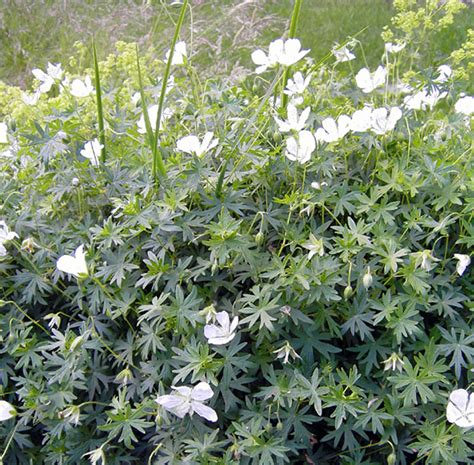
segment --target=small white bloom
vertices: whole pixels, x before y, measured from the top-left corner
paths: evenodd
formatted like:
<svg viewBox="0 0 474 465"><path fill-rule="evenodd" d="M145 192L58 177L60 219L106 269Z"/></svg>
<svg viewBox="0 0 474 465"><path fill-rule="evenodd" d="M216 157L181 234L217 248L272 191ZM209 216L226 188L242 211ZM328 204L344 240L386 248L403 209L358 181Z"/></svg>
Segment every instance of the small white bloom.
<svg viewBox="0 0 474 465"><path fill-rule="evenodd" d="M37 68L33 69L32 72L36 79L40 81L39 89L40 93L47 93L51 88L54 84L56 80L60 80L62 76L63 72L60 64L53 65L55 64L48 63L47 69L46 73L41 70Z"/></svg>
<svg viewBox="0 0 474 465"><path fill-rule="evenodd" d="M298 359L302 359L301 358L289 343L287 340L285 343L281 348L274 351L272 352L277 354L276 357L278 359L283 359L282 363L287 365L290 355L294 360Z"/></svg>
<svg viewBox="0 0 474 465"><path fill-rule="evenodd" d="M472 96L466 96L459 98L455 105L455 112L460 113L468 116L474 113L474 97Z"/></svg>
<svg viewBox="0 0 474 465"><path fill-rule="evenodd" d="M8 139L8 132L7 134L8 129L7 124L3 122L1 122L0 125L0 144L6 144L9 142Z"/></svg>
<svg viewBox="0 0 474 465"><path fill-rule="evenodd" d="M136 92L132 95L131 99L132 103L136 106L140 100L141 99L141 95L140 92Z"/></svg>
<svg viewBox="0 0 474 465"><path fill-rule="evenodd" d="M105 454L103 450L105 444L100 447L100 448L96 449L84 454L82 457L84 457L89 456L89 460L91 464L92 465L97 465L100 460L100 465L106 465L106 459Z"/></svg>
<svg viewBox="0 0 474 465"><path fill-rule="evenodd" d="M372 73L366 68L362 68L357 74L355 78L358 87L365 93L371 93L374 89L384 85L387 73L386 69L382 66L379 66L376 71Z"/></svg>
<svg viewBox="0 0 474 465"><path fill-rule="evenodd" d="M104 146L99 141L96 137L95 139L86 143L80 153L82 156L90 160L93 166L98 166L99 164L101 152Z"/></svg>
<svg viewBox="0 0 474 465"><path fill-rule="evenodd" d="M303 130L310 113L310 107L307 107L301 114L298 118L298 112L295 106L290 103L287 107L288 120L286 121L281 120L275 117L275 121L277 122L280 132L299 131Z"/></svg>
<svg viewBox="0 0 474 465"><path fill-rule="evenodd" d="M0 422L5 421L15 416L16 416L16 410L10 403L6 401L0 400Z"/></svg>
<svg viewBox="0 0 474 465"><path fill-rule="evenodd" d="M316 182L316 181L311 183L311 187L317 190L321 190L323 187L327 187L328 185L328 183L323 181L322 183Z"/></svg>
<svg viewBox="0 0 474 465"><path fill-rule="evenodd" d="M47 74L51 77L56 80L60 80L63 74L63 71L60 63L54 64L48 62L47 69Z"/></svg>
<svg viewBox="0 0 474 465"><path fill-rule="evenodd" d="M216 319L219 325L213 324L209 324L205 325L204 330L204 334L207 339L209 344L220 345L226 344L232 340L235 336L235 331L238 325L239 319L237 316L230 323L230 318L228 313L224 311L216 313Z"/></svg>
<svg viewBox="0 0 474 465"><path fill-rule="evenodd" d="M394 129L397 122L402 116L402 110L398 107L392 107L389 113L386 108L382 108L374 109L371 116L371 128L377 135L382 135Z"/></svg>
<svg viewBox="0 0 474 465"><path fill-rule="evenodd" d="M15 238L18 238L18 236L15 232L11 232L8 227L4 221L0 221L0 257L5 256L7 255L7 251L3 244L7 241L11 240Z"/></svg>
<svg viewBox="0 0 474 465"><path fill-rule="evenodd" d="M314 255L319 255L320 257L324 256L325 253L324 248L323 239L318 239L311 233L310 232L309 241L303 244L303 247L308 250L309 250L308 259L309 260L311 260Z"/></svg>
<svg viewBox="0 0 474 465"><path fill-rule="evenodd" d="M447 96L447 92L446 91L442 92L437 88L431 88L424 98L424 102L431 110L438 102L438 101Z"/></svg>
<svg viewBox="0 0 474 465"><path fill-rule="evenodd" d="M80 245L74 252L74 256L68 255L64 255L60 257L57 261L56 266L58 270L72 275L77 278L86 277L89 275L86 260L85 261L84 245Z"/></svg>
<svg viewBox="0 0 474 465"><path fill-rule="evenodd" d="M394 44L390 42L389 42L385 44L385 49L387 53L398 53L403 50L406 46L406 43L402 43Z"/></svg>
<svg viewBox="0 0 474 465"><path fill-rule="evenodd" d="M466 269L470 264L471 260L469 255L459 254L454 254L454 258L458 260L456 267L456 272L460 275L458 276L462 276Z"/></svg>
<svg viewBox="0 0 474 465"><path fill-rule="evenodd" d="M23 102L28 105L36 105L39 99L41 94L41 90L38 88L34 93L30 95L26 93L23 93L22 98Z"/></svg>
<svg viewBox="0 0 474 465"><path fill-rule="evenodd" d="M408 109L419 110L426 110L427 107L431 109L437 104L439 100L447 96L447 91L440 92L439 88L433 87L429 89L429 90L425 88L411 96L406 96L404 99L404 104Z"/></svg>
<svg viewBox="0 0 474 465"><path fill-rule="evenodd" d="M148 108L148 115L151 126L154 132L155 126L158 113L158 105L153 105ZM137 124L139 133L144 134L146 133L146 127L144 115L142 114ZM161 117L161 122L169 118L173 115L173 111L169 108L164 108Z"/></svg>
<svg viewBox="0 0 474 465"><path fill-rule="evenodd" d="M338 63L350 61L356 58L356 57L350 50L347 46L342 46L336 45L332 50L332 52L336 59L336 63Z"/></svg>
<svg viewBox="0 0 474 465"><path fill-rule="evenodd" d="M311 79L311 75L308 75L305 79L301 72L296 72L293 77L288 80L284 93L290 96L298 95L304 93L309 84Z"/></svg>
<svg viewBox="0 0 474 465"><path fill-rule="evenodd" d="M447 81L450 77L452 73L452 70L450 66L446 65L440 65L437 69L438 73L439 73L438 77L434 80L434 82L441 83L443 83Z"/></svg>
<svg viewBox="0 0 474 465"><path fill-rule="evenodd" d="M372 113L373 109L366 105L363 109L355 111L351 119L350 125L350 129L355 132L364 132L370 129L372 124Z"/></svg>
<svg viewBox="0 0 474 465"><path fill-rule="evenodd" d="M293 39L287 39L284 43L282 53L279 58L279 63L284 66L291 66L296 63L306 55L311 50L301 50L301 44L299 39L291 38Z"/></svg>
<svg viewBox="0 0 474 465"><path fill-rule="evenodd" d="M172 65L184 65L187 58L187 52L186 43L183 41L178 41L175 45L175 47L172 60ZM171 50L168 50L165 57L168 61Z"/></svg>
<svg viewBox="0 0 474 465"><path fill-rule="evenodd" d="M285 41L278 39L270 43L268 55L260 49L253 52L251 56L253 62L257 65L256 72L258 74L262 73L268 69L278 64L285 66L290 66L296 63L307 54L310 50L301 50L301 42L297 39L289 39Z"/></svg>
<svg viewBox="0 0 474 465"><path fill-rule="evenodd" d="M289 137L286 141L286 150L285 155L289 160L296 161L303 164L309 161L311 157L311 155L315 149L316 145L314 137L310 131L302 131L298 133L297 138L293 137Z"/></svg>
<svg viewBox="0 0 474 465"><path fill-rule="evenodd" d="M341 115L336 122L333 118L327 118L322 121L322 127L317 129L315 135L317 142L324 142L328 143L335 142L344 137L350 130L351 117L345 115Z"/></svg>
<svg viewBox="0 0 474 465"><path fill-rule="evenodd" d="M94 87L92 85L90 76L86 76L85 80L83 81L79 79L74 79L70 86L70 92L73 96L81 98L82 97L86 97L94 91Z"/></svg>
<svg viewBox="0 0 474 465"><path fill-rule="evenodd" d="M383 371L393 370L391 371L399 370L401 373L403 370L404 362L399 354L395 353L392 353L390 357L382 362L385 366Z"/></svg>
<svg viewBox="0 0 474 465"><path fill-rule="evenodd" d="M214 422L218 420L217 414L214 409L204 405L203 401L211 398L214 394L208 383L204 382L200 382L193 388L185 386L178 387L172 386L174 394L159 396L156 400L157 403L180 418L184 418L188 414L191 416L196 413L209 421Z"/></svg>
<svg viewBox="0 0 474 465"><path fill-rule="evenodd" d="M182 138L177 141L177 149L189 154L194 154L199 157L200 157L213 148L217 146L218 142L217 138L213 139L213 132L206 132L206 133L201 144L197 136L193 135L186 136Z"/></svg>
<svg viewBox="0 0 474 465"><path fill-rule="evenodd" d="M449 396L449 401L447 406L446 415L448 421L457 425L463 428L469 428L474 426L474 393L470 393L464 389L458 389L451 392Z"/></svg>

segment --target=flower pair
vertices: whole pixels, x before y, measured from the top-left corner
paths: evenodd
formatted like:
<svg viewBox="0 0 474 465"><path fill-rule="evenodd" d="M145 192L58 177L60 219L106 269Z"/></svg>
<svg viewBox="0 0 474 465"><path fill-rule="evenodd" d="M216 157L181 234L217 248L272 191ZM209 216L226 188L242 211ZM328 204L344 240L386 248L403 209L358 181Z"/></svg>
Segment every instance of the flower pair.
<svg viewBox="0 0 474 465"><path fill-rule="evenodd" d="M301 50L301 44L298 39L292 38L285 41L281 39L270 42L268 54L261 50L257 50L252 53L251 57L253 61L257 65L256 73L260 74L264 72L269 68L273 67L279 64L283 66L290 66L296 63L307 54L310 50Z"/></svg>

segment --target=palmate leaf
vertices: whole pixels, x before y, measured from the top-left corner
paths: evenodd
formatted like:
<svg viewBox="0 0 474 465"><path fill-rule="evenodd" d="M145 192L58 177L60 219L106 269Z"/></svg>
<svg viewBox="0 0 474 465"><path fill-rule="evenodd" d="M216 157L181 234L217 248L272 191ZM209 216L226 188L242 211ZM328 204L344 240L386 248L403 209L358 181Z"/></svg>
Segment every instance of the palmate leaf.
<svg viewBox="0 0 474 465"><path fill-rule="evenodd" d="M457 379L461 379L461 372L462 368L466 368L473 363L474 357L474 334L470 334L466 336L465 331L461 329L458 332L454 327L449 331L440 326L438 327L441 332L443 339L448 343L437 345L437 353L442 354L447 357L452 356L449 366L454 368L455 374Z"/></svg>

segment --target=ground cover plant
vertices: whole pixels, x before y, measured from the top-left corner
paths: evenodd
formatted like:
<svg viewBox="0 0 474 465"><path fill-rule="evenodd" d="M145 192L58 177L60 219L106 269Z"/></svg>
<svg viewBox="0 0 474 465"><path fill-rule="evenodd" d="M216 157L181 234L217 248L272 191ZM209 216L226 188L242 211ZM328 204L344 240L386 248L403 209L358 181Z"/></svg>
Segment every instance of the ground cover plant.
<svg viewBox="0 0 474 465"><path fill-rule="evenodd" d="M8 465L37 463L54 464L345 464L472 463L474 432L472 279L470 257L473 240L472 85L474 31L467 31L464 44L426 65L422 50L467 10L460 1L395 1L396 15L381 39L383 53L375 66L354 66L364 55L364 45L355 38L341 41L323 60L312 60L305 43L295 38L302 1L295 2L289 33L250 53L255 72L235 85L219 79L202 80L179 33L186 20L187 2L175 6L177 24L168 54L138 49L135 44L118 43L116 52L102 59L100 48L82 46L81 53L89 59L89 68L55 63L34 70L34 86L26 92L6 85L0 86L0 461Z"/></svg>

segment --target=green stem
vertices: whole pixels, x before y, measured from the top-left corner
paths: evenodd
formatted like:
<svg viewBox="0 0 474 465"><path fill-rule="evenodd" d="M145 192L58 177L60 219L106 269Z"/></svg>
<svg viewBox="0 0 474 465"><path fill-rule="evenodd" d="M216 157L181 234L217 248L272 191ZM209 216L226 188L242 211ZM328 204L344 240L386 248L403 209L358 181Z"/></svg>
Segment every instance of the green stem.
<svg viewBox="0 0 474 465"><path fill-rule="evenodd" d="M106 158L105 136L104 121L103 110L101 89L99 68L98 64L96 46L94 41L93 44L93 55L94 63L95 79L96 95L97 111L99 131L99 140L103 147L101 150L101 162L105 164Z"/></svg>
<svg viewBox="0 0 474 465"><path fill-rule="evenodd" d="M300 12L302 3L302 0L295 0L290 24L289 37L290 39L295 37ZM290 74L290 68L289 66L285 68L283 77L281 95L281 105L284 110L287 105L288 99L288 95L283 92L285 88Z"/></svg>
<svg viewBox="0 0 474 465"><path fill-rule="evenodd" d="M160 129L161 119L169 76L176 43L182 26L188 2L188 0L184 0L181 9L179 18L175 28L174 34L163 78L155 127L155 132L153 152L153 177L157 182L158 178L158 172L161 176L166 177L166 170L161 153L158 149L159 131Z"/></svg>
<svg viewBox="0 0 474 465"><path fill-rule="evenodd" d="M9 301L5 301L6 304L11 304L15 306L20 313L21 313L28 319L36 326L49 335L50 333L46 328L41 325L38 321L34 319L15 302L10 300Z"/></svg>

